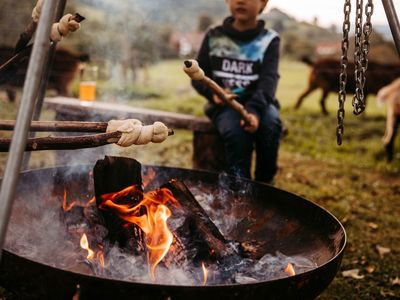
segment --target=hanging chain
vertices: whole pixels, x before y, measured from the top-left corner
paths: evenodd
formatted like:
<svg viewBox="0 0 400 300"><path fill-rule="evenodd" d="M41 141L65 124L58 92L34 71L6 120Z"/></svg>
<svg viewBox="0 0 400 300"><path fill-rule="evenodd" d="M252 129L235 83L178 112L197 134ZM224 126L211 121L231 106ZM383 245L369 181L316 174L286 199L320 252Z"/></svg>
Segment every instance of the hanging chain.
<svg viewBox="0 0 400 300"><path fill-rule="evenodd" d="M355 46L355 55L354 59L355 65L355 78L356 88L352 103L354 108L353 112L357 115L361 114L365 109L366 105L365 101L364 88L366 80L366 73L368 66L368 55L370 48L370 36L372 32L372 28L371 19L373 12L374 6L372 0L368 0L368 2L365 7L366 22L363 26L363 0L357 0L356 23Z"/></svg>
<svg viewBox="0 0 400 300"><path fill-rule="evenodd" d="M363 19L363 0L356 0L356 8L355 31L355 48L354 52L355 78L355 93L353 97L352 103L354 110L354 114L358 115L365 109L364 102L364 93L362 83L363 72L362 71L362 62L361 64L362 56L362 43L363 33L362 29Z"/></svg>
<svg viewBox="0 0 400 300"><path fill-rule="evenodd" d="M342 48L341 65L341 70L339 80L340 89L338 98L339 106L337 117L338 121L337 132L337 144L341 146L344 130L344 123L345 111L344 107L346 99L347 70L348 62L349 35L350 28L351 26L350 22L351 4L351 0L345 0L344 9L343 35L342 43L341 50Z"/></svg>
<svg viewBox="0 0 400 300"><path fill-rule="evenodd" d="M363 25L363 0L356 0L355 42L355 52L354 56L355 72L355 82L356 88L352 103L354 114L359 115L365 110L365 101L364 88L366 80L366 74L368 67L368 56L370 48L370 36L372 32L372 25L371 21L374 9L373 0L369 0L365 7L365 12L366 20ZM343 35L342 46L341 67L341 71L339 79L340 89L338 98L339 106L337 117L338 121L337 132L337 144L341 145L343 140L345 111L344 107L346 99L347 69L348 63L348 55L351 7L351 0L345 0L344 9Z"/></svg>

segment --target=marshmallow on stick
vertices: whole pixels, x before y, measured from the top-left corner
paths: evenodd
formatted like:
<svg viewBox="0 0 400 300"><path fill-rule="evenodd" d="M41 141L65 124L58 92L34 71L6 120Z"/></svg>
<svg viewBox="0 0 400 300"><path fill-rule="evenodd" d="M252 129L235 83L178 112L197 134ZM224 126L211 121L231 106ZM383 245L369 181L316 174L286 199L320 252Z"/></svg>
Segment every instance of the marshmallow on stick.
<svg viewBox="0 0 400 300"><path fill-rule="evenodd" d="M236 96L228 93L213 80L206 76L203 70L201 69L196 60L185 60L184 65L183 71L193 80L201 81L208 87L222 100L229 106L240 114L242 118L247 124L251 124L251 119L247 110L239 102L235 100Z"/></svg>

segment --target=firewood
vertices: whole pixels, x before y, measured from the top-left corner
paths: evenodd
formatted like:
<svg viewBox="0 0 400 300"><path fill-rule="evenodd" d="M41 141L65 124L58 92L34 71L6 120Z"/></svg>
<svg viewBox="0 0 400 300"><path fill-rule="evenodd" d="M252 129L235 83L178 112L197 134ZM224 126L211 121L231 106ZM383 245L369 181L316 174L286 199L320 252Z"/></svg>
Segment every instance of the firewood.
<svg viewBox="0 0 400 300"><path fill-rule="evenodd" d="M162 187L169 189L178 201L181 207L181 211L174 209L173 214L181 215L185 215L185 221L182 226L177 229L174 233L183 243L187 252L187 256L195 262L216 260L228 256L235 254L228 242L221 233L184 183L178 180L174 179L163 185Z"/></svg>
<svg viewBox="0 0 400 300"><path fill-rule="evenodd" d="M141 165L138 161L128 158L107 156L102 160L98 160L94 167L93 173L96 202L97 206L101 208L102 200L102 195L111 193L115 193L133 185L137 187L137 192L131 192L126 196L118 199L118 204L130 204L133 206L139 203L142 199L142 188ZM137 225L126 222L112 212L100 209L102 215L104 219L104 223L109 232L107 238L112 243L117 243L123 248L128 248L134 250L137 255L145 250L145 240L142 232Z"/></svg>

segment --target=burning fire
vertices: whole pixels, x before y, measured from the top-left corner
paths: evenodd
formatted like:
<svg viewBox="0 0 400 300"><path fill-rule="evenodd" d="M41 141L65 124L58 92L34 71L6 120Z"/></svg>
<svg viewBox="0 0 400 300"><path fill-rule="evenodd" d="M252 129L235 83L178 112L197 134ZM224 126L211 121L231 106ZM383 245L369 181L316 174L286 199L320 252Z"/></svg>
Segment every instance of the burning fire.
<svg viewBox="0 0 400 300"><path fill-rule="evenodd" d="M288 263L288 264L284 271L290 276L292 276L296 275L294 268L294 266L290 263Z"/></svg>
<svg viewBox="0 0 400 300"><path fill-rule="evenodd" d="M149 251L148 256L151 269L151 276L155 280L155 269L168 252L173 241L173 235L167 225L167 220L171 215L171 211L166 205L167 203L178 206L178 202L173 196L170 190L163 188L147 193L143 195L143 199L140 203L133 207L128 204L117 204L119 198L126 196L132 193L140 192L135 186L131 186L119 192L102 195L103 202L100 206L101 209L107 208L116 213L119 217L128 222L135 224L140 227L146 236L146 244Z"/></svg>
<svg viewBox="0 0 400 300"><path fill-rule="evenodd" d="M83 234L80 240L80 244L81 248L85 249L88 253L87 258L88 260L92 260L94 257L94 251L90 249L88 240L86 234Z"/></svg>
<svg viewBox="0 0 400 300"><path fill-rule="evenodd" d="M102 268L106 267L105 266L105 261L104 256L101 245L99 245L100 250L98 251L96 256Z"/></svg>
<svg viewBox="0 0 400 300"><path fill-rule="evenodd" d="M206 264L202 263L203 277L203 286L205 286L207 282L208 278L208 270L205 265Z"/></svg>
<svg viewBox="0 0 400 300"><path fill-rule="evenodd" d="M70 210L75 206L76 202L76 201L71 202L73 203L68 204L67 201L67 193L65 188L64 191L62 207L65 212L71 211Z"/></svg>

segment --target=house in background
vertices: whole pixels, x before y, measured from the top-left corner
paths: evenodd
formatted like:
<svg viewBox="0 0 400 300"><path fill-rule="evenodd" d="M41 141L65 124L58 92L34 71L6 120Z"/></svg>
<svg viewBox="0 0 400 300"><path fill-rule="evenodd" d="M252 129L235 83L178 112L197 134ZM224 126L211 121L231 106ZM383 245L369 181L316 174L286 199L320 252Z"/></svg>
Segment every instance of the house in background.
<svg viewBox="0 0 400 300"><path fill-rule="evenodd" d="M324 42L318 43L315 47L315 52L316 56L321 57L340 57L341 53L341 43L340 41L336 41L334 42Z"/></svg>

